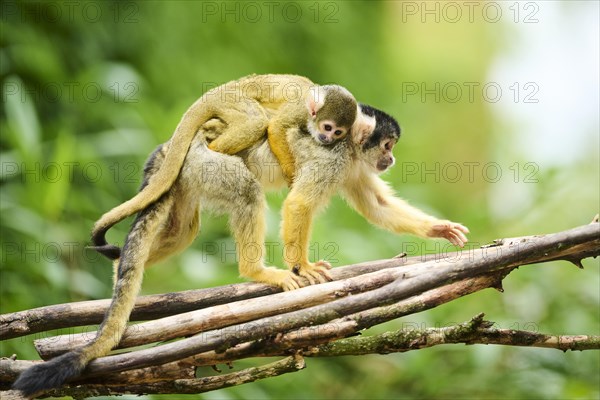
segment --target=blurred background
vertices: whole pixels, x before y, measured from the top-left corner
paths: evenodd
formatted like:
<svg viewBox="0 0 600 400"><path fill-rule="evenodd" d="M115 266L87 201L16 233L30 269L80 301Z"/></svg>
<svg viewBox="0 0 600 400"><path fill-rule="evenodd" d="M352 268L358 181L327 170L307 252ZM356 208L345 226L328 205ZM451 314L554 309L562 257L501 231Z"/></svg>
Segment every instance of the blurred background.
<svg viewBox="0 0 600 400"><path fill-rule="evenodd" d="M85 248L92 225L101 214L134 195L140 183L144 160L157 144L167 141L187 107L208 88L253 73L291 73L304 75L319 83L338 83L348 88L360 101L384 110L399 120L404 135L394 150L398 165L384 175L401 197L434 215L461 222L470 228L473 247L497 238L559 231L588 223L599 210L599 2L582 1L492 2L333 1L313 2L156 2L24 2L4 1L1 6L1 63L2 95L0 151L1 313L66 302L105 298L111 295L111 263ZM202 396L208 399L290 398L501 398L588 399L600 397L600 357L597 351L570 353L541 349L453 345L394 355L308 360L307 370ZM501 328L527 329L556 334L600 334L599 260L584 260L584 271L564 262L521 268L505 279L503 294L489 289L435 309L394 321L364 333L443 326L467 320L482 311ZM327 258L336 266L394 256L405 250L412 255L453 250L444 243L399 236L374 228L337 197L314 224L312 259ZM202 234L186 252L146 271L143 294L167 292L240 282L226 218L202 215ZM285 192L269 194L269 263L281 266L278 226ZM36 357L31 336L0 343L0 356ZM109 242L121 244L129 226L127 221L109 233ZM262 361L236 362L236 370Z"/></svg>

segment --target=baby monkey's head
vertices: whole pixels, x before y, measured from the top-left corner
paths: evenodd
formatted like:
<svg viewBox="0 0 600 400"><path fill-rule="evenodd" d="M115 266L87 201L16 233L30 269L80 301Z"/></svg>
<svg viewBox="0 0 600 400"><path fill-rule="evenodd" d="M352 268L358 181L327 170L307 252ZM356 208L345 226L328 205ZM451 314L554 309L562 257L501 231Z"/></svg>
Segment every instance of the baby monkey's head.
<svg viewBox="0 0 600 400"><path fill-rule="evenodd" d="M358 105L354 97L348 90L341 86L337 85L325 85L321 86L316 86L311 88L307 97L307 106L310 116L308 122L308 130L313 137L319 144L328 145L345 137L352 128L356 118L358 110Z"/></svg>

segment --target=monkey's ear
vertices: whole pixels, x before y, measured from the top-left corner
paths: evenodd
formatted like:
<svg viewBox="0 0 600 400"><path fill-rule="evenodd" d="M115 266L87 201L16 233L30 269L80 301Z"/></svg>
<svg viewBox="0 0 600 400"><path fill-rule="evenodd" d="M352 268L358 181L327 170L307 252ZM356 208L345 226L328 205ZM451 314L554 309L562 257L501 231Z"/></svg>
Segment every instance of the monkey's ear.
<svg viewBox="0 0 600 400"><path fill-rule="evenodd" d="M353 142L357 144L362 145L373 132L376 126L376 120L374 116L369 116L361 112L359 106L356 119L351 129L351 133Z"/></svg>
<svg viewBox="0 0 600 400"><path fill-rule="evenodd" d="M306 105L309 112L312 117L315 118L317 113L323 106L325 102L326 93L325 89L321 86L312 86L309 90L306 101Z"/></svg>

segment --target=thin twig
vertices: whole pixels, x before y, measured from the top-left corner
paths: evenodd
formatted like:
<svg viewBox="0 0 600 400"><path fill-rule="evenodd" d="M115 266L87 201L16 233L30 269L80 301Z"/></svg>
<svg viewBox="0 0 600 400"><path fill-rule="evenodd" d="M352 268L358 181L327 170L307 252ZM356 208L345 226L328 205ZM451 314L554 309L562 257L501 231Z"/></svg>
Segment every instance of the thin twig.
<svg viewBox="0 0 600 400"><path fill-rule="evenodd" d="M528 331L520 330L498 329L493 327L494 323L482 320L485 314L481 313L469 321L461 324L442 328L412 329L405 329L392 332L388 332L368 337L354 337L336 341L313 348L311 352L305 355L323 357L347 355L384 354L422 349L444 344L489 344L547 348L554 348L562 351L573 350L595 350L600 349L600 336L580 335L551 335Z"/></svg>

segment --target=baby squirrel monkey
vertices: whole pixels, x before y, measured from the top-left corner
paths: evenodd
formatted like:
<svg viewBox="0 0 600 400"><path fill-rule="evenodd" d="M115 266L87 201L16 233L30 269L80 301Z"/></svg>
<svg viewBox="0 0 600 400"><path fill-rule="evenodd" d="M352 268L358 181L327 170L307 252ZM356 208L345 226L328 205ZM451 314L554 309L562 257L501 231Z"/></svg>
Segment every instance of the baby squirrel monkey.
<svg viewBox="0 0 600 400"><path fill-rule="evenodd" d="M143 209L137 216L127 237L118 265L118 272L111 304L97 335L91 343L24 371L12 387L27 395L58 386L80 375L91 360L106 354L119 343L142 282L144 267L189 245L200 229L199 211L201 206L230 215L230 224L238 249L240 274L255 280L272 283L287 289L293 289L304 285L302 277L313 283L329 280L325 265L311 264L308 260L308 242L313 213L320 207L324 206L335 192L340 192L353 207L372 223L397 233L406 232L425 237L443 237L460 246L466 241L467 229L461 225L429 216L394 196L391 189L377 175L393 165L392 149L400 134L398 123L385 113L367 106L361 106L360 122L373 128L371 133L360 140L339 140L328 146L322 146L298 127L273 126L284 131L295 160L295 176L291 191L284 204L282 229L285 244L299 251L284 255L289 271L264 266L265 200L259 176L247 166L252 164L272 165L275 158L264 138L237 157L212 151L207 146L206 136L217 132L220 128L231 129L218 121L206 125L193 140L175 182L159 199ZM152 182L169 158L169 143L160 146L150 157L145 169L145 182ZM215 173L214 165L235 173Z"/></svg>
<svg viewBox="0 0 600 400"><path fill-rule="evenodd" d="M272 129L271 126L298 126L310 133L318 143L327 145L346 136L355 121L358 107L357 102L349 91L338 85L318 86L306 78L294 75L252 75L217 87L209 91L193 104L184 115L168 145L165 161L161 166L144 184L141 190L132 198L104 214L96 223L92 232L93 248L111 259L119 258L120 248L106 243L105 234L113 225L143 209L156 200L171 187L178 175L191 142L198 130L204 126L209 149L226 154L238 154L263 138L268 129L269 144L283 170L284 177L289 184L293 178L294 162L283 129ZM217 129L224 125L227 129Z"/></svg>
<svg viewBox="0 0 600 400"><path fill-rule="evenodd" d="M293 181L295 166L295 161L286 136L287 129L295 127L310 134L317 143L324 145L330 145L337 141L345 138L351 130L354 135L361 134L365 126L355 123L357 114L357 105L352 94L342 87L337 85L313 86L306 95L306 110L292 103L288 103L282 106L277 117L272 119L268 126L267 135L270 148L281 167L284 177L289 185Z"/></svg>

